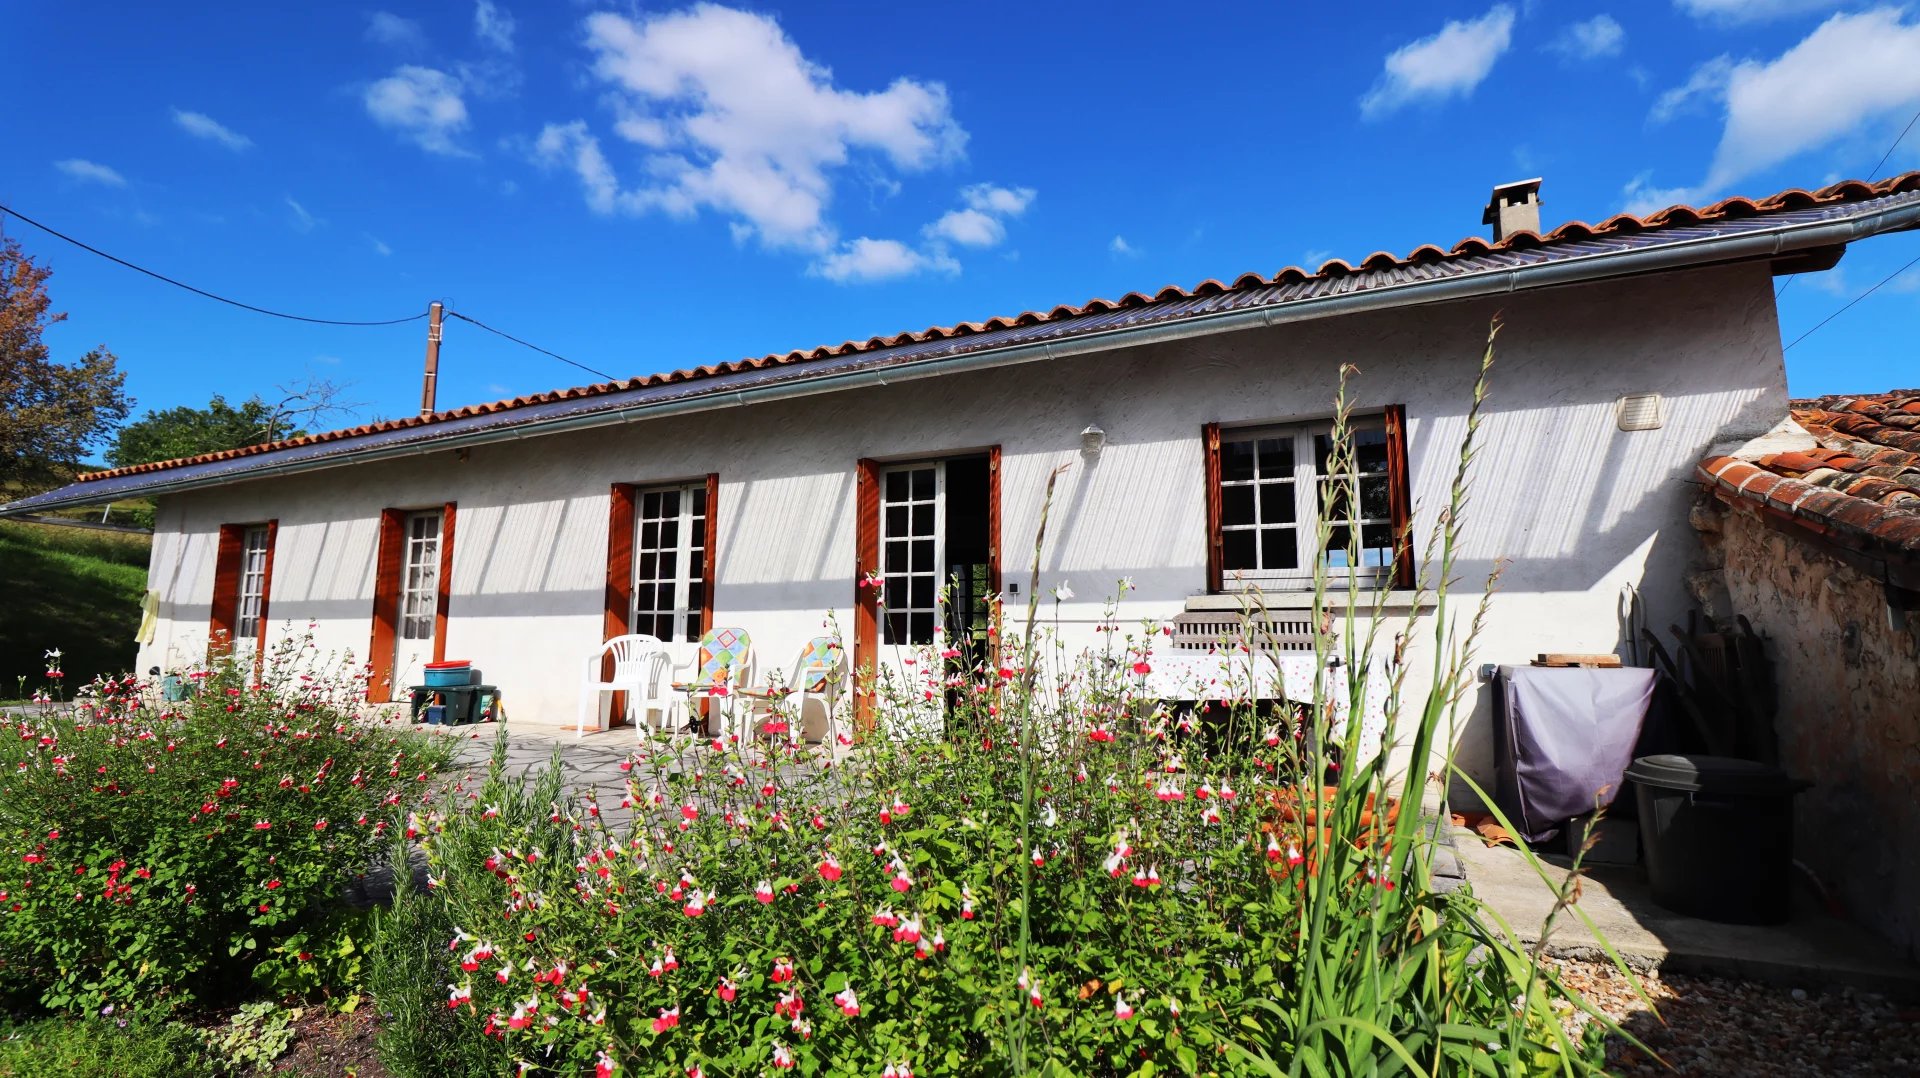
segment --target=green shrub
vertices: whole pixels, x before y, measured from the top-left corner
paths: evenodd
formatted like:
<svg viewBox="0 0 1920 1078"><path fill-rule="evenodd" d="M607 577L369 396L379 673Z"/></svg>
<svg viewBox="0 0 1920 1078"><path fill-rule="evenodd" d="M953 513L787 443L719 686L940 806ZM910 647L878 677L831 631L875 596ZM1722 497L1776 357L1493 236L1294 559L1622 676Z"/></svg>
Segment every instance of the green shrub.
<svg viewBox="0 0 1920 1078"><path fill-rule="evenodd" d="M108 1019L77 1020L52 1018L0 1026L0 1078L47 1078L51 1076L111 1076L115 1078L197 1078L219 1074L222 1067L197 1031L179 1023L158 1021L128 1024Z"/></svg>
<svg viewBox="0 0 1920 1078"><path fill-rule="evenodd" d="M318 657L310 640L291 637L264 660L262 681L232 662L193 675L201 691L186 703L157 708L145 683L99 681L69 705L19 709L5 716L0 735L0 828L8 851L0 863L0 985L56 1011L165 1009L186 1001L221 1002L245 993L250 980L276 993L349 992L356 962L355 920L338 902L351 876L366 871L447 754L444 744L356 717L363 683Z"/></svg>
<svg viewBox="0 0 1920 1078"><path fill-rule="evenodd" d="M375 1043L380 1060L397 1078L494 1078L511 1070L499 1042L471 1035L462 1018L443 1003L450 967L446 943L454 931L446 903L415 891L410 872L397 872L392 905L376 911L367 987L381 1016ZM406 865L407 848L403 843L389 860L394 865Z"/></svg>

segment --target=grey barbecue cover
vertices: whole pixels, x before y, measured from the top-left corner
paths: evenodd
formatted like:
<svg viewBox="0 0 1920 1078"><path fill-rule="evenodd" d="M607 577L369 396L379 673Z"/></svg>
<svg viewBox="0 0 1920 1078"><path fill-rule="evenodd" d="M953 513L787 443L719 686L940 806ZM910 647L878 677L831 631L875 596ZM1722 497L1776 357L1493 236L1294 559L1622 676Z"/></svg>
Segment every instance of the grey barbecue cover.
<svg viewBox="0 0 1920 1078"><path fill-rule="evenodd" d="M1612 802L1618 793L1653 696L1656 672L1646 668L1603 669L1501 666L1496 721L1497 801L1527 842L1551 839L1566 821Z"/></svg>

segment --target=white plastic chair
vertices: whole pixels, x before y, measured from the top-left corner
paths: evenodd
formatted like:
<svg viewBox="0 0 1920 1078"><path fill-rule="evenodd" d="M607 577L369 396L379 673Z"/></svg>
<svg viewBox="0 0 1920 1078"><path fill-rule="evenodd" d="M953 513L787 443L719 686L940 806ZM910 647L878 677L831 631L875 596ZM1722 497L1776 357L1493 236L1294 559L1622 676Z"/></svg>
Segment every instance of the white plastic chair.
<svg viewBox="0 0 1920 1078"><path fill-rule="evenodd" d="M588 658L575 735L582 738L590 713L597 729L602 729L598 713L601 693L612 691L625 691L625 718L639 732L637 717L656 711L665 723L672 702L666 693L664 673L671 662L662 642L653 636L636 634L616 637L606 642ZM613 660L611 676L602 676L609 654Z"/></svg>
<svg viewBox="0 0 1920 1078"><path fill-rule="evenodd" d="M809 700L819 700L824 717L821 743L832 745L836 732L836 705L846 679L849 659L841 640L833 635L811 638L800 650L790 674L783 683L772 683L746 691L746 695L766 703L768 712L780 699L794 700L793 716L800 724L799 732L804 739L807 731L807 704Z"/></svg>

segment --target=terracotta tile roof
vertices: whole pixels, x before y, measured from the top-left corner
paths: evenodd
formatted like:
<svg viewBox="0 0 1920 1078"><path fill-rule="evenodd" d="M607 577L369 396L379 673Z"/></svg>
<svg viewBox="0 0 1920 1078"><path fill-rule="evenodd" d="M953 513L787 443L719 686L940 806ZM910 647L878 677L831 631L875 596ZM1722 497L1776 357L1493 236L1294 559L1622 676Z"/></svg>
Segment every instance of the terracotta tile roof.
<svg viewBox="0 0 1920 1078"><path fill-rule="evenodd" d="M1621 213L1593 225L1575 220L1542 235L1523 230L1496 242L1471 236L1446 249L1427 243L1401 256L1380 250L1355 263L1333 258L1312 271L1292 265L1268 277L1249 272L1228 282L1211 278L1189 288L1169 285L1154 293L1131 292L1116 299L1095 298L1079 304L856 341L532 395L317 434L276 443L92 473L79 477L81 483L184 467L508 411L531 406L716 377L741 372L1034 325L1157 304L1341 279L1377 271L1401 270L1416 278L1456 262L1476 262L1490 255L1519 254L1613 237L1628 236L1847 203L1920 190L1920 170L1873 183L1850 179L1811 191L1795 188L1757 199L1733 197L1702 207L1676 205L1645 216Z"/></svg>
<svg viewBox="0 0 1920 1078"><path fill-rule="evenodd" d="M1764 454L1751 461L1719 456L1702 462L1698 469L1704 483L1724 498L1743 499L1790 515L1811 529L1855 545L1871 544L1920 559L1920 388L1867 396L1832 396L1792 401L1791 415L1818 443L1809 450Z"/></svg>

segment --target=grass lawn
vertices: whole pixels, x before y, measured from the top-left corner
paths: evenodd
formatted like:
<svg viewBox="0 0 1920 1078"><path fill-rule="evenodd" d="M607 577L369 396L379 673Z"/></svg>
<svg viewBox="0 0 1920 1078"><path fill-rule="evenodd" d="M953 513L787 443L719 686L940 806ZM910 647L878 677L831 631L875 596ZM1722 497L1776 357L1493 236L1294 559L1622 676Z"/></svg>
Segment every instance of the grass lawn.
<svg viewBox="0 0 1920 1078"><path fill-rule="evenodd" d="M140 620L140 601L145 587L150 540L147 536L88 531L14 522L0 522L0 687L0 699L20 696L18 677L27 677L27 694L43 685L44 651L57 648L63 652L68 693L98 674L126 672L136 658L133 638Z"/></svg>

